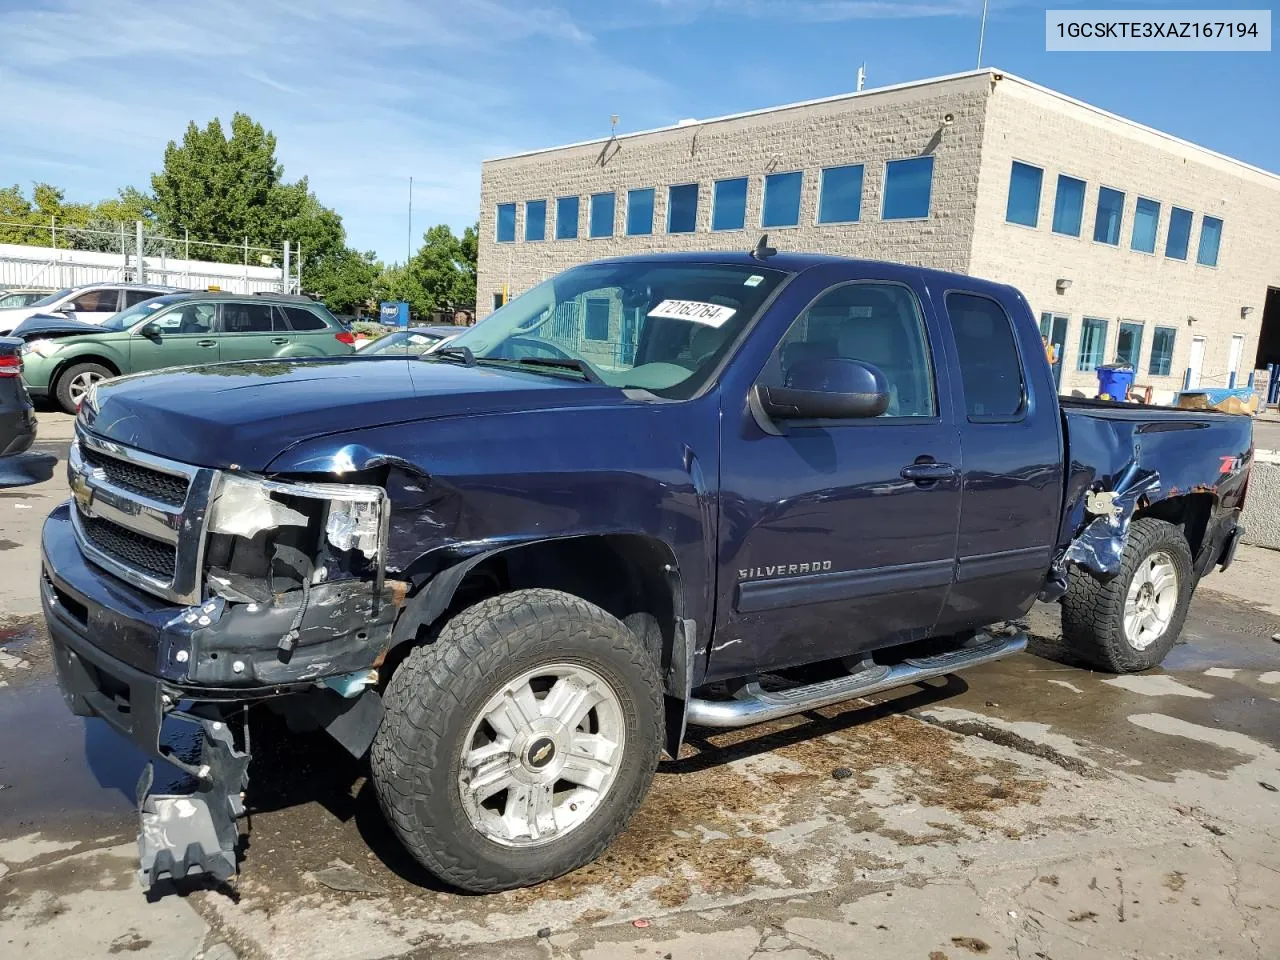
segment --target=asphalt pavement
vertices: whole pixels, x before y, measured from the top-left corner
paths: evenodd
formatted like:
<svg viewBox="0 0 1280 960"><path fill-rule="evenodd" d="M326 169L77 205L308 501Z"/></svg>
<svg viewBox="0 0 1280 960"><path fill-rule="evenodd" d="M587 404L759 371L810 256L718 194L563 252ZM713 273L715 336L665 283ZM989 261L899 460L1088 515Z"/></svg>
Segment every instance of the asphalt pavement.
<svg viewBox="0 0 1280 960"><path fill-rule="evenodd" d="M1280 618L1280 554L1244 547L1234 568L1201 583L1181 643L1160 670L1116 678L1079 668L1062 649L1054 607L1036 607L1028 618L1031 652L929 685L737 732L696 732L680 761L665 763L633 826L597 864L534 889L477 898L444 890L403 854L381 819L364 768L320 736L285 739L267 723L256 735L249 798L251 824L237 884L223 889L183 888L148 900L134 880L134 783L145 759L101 723L71 717L55 687L36 596L39 521L66 493L60 463L47 481L0 491L0 953L28 958L133 956L143 960L438 957L718 960L841 958L1271 958L1280 942ZM59 457L57 441L38 452Z"/></svg>

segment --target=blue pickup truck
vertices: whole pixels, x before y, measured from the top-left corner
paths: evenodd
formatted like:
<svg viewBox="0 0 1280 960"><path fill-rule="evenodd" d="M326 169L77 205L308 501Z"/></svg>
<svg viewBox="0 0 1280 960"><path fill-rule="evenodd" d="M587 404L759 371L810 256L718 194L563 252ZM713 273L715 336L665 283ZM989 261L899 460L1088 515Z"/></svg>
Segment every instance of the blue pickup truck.
<svg viewBox="0 0 1280 960"><path fill-rule="evenodd" d="M385 817L416 860L455 887L488 892L543 881L592 861L616 838L645 797L661 755L676 756L687 726L740 727L956 671L1024 650L1027 637L1004 625L1040 601L1061 601L1064 637L1078 658L1106 672L1153 668L1176 642L1198 579L1232 560L1253 452L1249 417L1058 398L1030 306L1015 288L904 265L775 252L761 243L753 252L639 256L585 264L555 276L423 357L374 356L217 364L127 377L96 386L81 406L68 465L73 496L43 526L42 597L61 684L75 714L97 716L195 780L195 792L176 796L140 783L142 881L236 871L237 819L246 804L249 723L265 707L329 732L344 749L368 758ZM198 735L199 753L169 746L180 723Z"/></svg>

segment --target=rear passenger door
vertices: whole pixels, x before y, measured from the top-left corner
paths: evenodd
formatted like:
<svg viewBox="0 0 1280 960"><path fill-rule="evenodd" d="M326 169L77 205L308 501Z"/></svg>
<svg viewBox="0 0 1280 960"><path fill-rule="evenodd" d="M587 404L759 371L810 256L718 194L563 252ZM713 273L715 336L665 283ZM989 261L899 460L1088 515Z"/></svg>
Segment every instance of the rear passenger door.
<svg viewBox="0 0 1280 960"><path fill-rule="evenodd" d="M240 301L224 301L221 305L219 346L220 358L224 361L259 359L274 357L286 349L290 342L290 332L285 328L283 319L276 317L272 304L264 302Z"/></svg>
<svg viewBox="0 0 1280 960"><path fill-rule="evenodd" d="M79 321L99 324L120 310L119 303L121 291L117 288L102 288L83 292L68 304L74 312L75 319Z"/></svg>
<svg viewBox="0 0 1280 960"><path fill-rule="evenodd" d="M1020 615L1030 607L1040 590L1056 540L1062 495L1062 429L1052 394L1056 394L1044 350L1028 308L1013 293L999 295L954 289L941 292L934 302L948 320L961 378L956 402L963 457L957 576L938 627L940 633ZM1013 322L1012 315L1025 317L1024 330Z"/></svg>
<svg viewBox="0 0 1280 960"><path fill-rule="evenodd" d="M276 305L277 314L282 315L291 331L291 346L289 353L294 356L315 355L328 355L350 352L350 348L337 339L337 334L343 331L331 327L324 319L311 310L301 306Z"/></svg>

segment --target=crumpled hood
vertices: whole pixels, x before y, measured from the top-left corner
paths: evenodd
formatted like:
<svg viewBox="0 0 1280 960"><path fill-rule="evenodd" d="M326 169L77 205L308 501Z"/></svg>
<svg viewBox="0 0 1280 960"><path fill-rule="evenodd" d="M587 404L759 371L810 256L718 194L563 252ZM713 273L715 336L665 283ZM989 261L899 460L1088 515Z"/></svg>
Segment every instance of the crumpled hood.
<svg viewBox="0 0 1280 960"><path fill-rule="evenodd" d="M341 358L234 362L130 376L102 385L97 392L97 410L81 410L82 419L97 436L188 464L224 468L234 464L245 470L260 471L283 451L302 440L396 423L552 407L590 405L619 397L620 390L513 370L399 358Z"/></svg>

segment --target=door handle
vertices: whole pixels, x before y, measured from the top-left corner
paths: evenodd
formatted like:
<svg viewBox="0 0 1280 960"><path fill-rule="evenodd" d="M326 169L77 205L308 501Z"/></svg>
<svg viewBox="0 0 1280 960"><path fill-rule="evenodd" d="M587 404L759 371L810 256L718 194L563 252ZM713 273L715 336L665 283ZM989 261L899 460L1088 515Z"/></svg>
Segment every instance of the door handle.
<svg viewBox="0 0 1280 960"><path fill-rule="evenodd" d="M205 348L217 347L217 340L213 339L203 339L197 341L197 346Z"/></svg>
<svg viewBox="0 0 1280 960"><path fill-rule="evenodd" d="M917 462L903 467L899 475L904 479L922 483L955 478L957 474L956 468L952 464L933 462Z"/></svg>
<svg viewBox="0 0 1280 960"><path fill-rule="evenodd" d="M284 345L289 343L289 338L278 337L276 338L272 338L270 342L274 345Z"/></svg>

